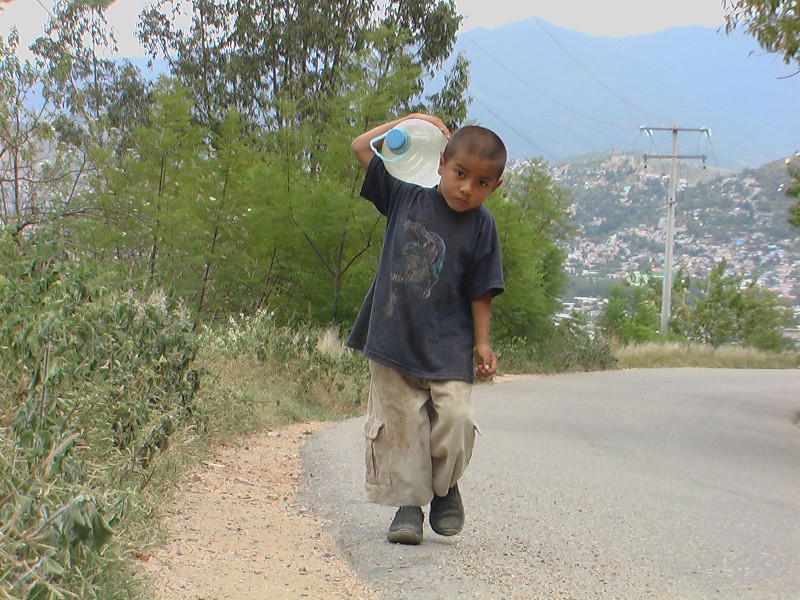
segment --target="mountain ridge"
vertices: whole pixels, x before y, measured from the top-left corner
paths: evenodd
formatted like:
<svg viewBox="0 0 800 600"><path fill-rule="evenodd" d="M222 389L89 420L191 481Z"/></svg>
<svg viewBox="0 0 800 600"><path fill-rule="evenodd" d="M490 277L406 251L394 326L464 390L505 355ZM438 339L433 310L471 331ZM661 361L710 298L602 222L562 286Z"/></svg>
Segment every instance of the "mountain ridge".
<svg viewBox="0 0 800 600"><path fill-rule="evenodd" d="M800 113L793 108L800 94L800 76L787 77L793 71L776 56L762 52L753 38L735 30L729 36L715 29L697 26L671 28L655 33L619 38L599 37L554 26L536 17L491 29L474 29L459 35L454 54L463 53L470 62L469 95L474 99L468 111L468 119L494 129L506 142L512 159L541 156L549 162L558 162L578 154L604 149L668 153L670 146L669 131L650 139L639 127L709 127L711 138L686 134L679 136L679 151L708 155L710 163L733 168L755 167L792 154L799 148Z"/></svg>

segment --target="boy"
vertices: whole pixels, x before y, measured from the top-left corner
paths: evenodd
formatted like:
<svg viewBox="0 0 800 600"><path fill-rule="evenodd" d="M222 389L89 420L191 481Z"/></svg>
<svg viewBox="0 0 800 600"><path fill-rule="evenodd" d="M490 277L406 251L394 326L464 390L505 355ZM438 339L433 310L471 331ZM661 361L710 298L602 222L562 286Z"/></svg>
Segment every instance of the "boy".
<svg viewBox="0 0 800 600"><path fill-rule="evenodd" d="M457 484L472 455L477 427L470 398L474 355L478 377L489 377L497 371L497 359L489 343L492 298L504 290L500 248L493 216L482 204L501 184L506 161L506 150L498 135L481 127L462 127L451 136L442 120L425 114L413 114L369 130L352 141L351 149L366 173L361 192L387 219L385 237L376 275L345 345L362 351L369 359L371 382L366 423L366 488L370 502L399 507L386 537L393 543L414 544L422 543L423 507L430 503L429 523L436 533L448 536L457 534L464 525L464 510ZM439 161L440 184L428 189L393 178L372 150L369 142L408 118L424 119L434 124L450 139Z"/></svg>

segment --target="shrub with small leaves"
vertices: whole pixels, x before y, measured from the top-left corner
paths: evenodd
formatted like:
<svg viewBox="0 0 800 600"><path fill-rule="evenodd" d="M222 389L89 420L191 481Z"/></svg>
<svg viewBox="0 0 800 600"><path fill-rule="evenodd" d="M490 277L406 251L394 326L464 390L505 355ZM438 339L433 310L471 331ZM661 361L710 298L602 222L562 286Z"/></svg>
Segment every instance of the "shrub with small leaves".
<svg viewBox="0 0 800 600"><path fill-rule="evenodd" d="M9 262L0 279L0 467L0 596L29 599L80 598L133 598L135 593L117 582L126 570L113 532L124 525L131 495L147 480L147 468L180 428L202 428L204 419L194 400L201 376L193 367L198 345L189 314L157 291L143 301L132 294L91 286L90 274L46 245L40 245L30 254Z"/></svg>

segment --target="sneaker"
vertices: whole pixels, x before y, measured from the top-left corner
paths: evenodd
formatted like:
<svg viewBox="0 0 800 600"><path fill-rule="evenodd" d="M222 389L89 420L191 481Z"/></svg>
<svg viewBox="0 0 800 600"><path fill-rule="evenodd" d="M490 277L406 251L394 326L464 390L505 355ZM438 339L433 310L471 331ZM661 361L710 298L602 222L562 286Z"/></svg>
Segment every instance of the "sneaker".
<svg viewBox="0 0 800 600"><path fill-rule="evenodd" d="M417 545L421 543L423 536L423 525L424 517L422 509L417 506L402 506L398 510L390 526L387 536L389 542L412 545Z"/></svg>
<svg viewBox="0 0 800 600"><path fill-rule="evenodd" d="M446 496L442 497L438 496L434 496L430 506L430 512L429 519L431 527L437 534L445 536L452 536L457 534L462 530L465 518L465 514L459 490L457 484L450 488Z"/></svg>

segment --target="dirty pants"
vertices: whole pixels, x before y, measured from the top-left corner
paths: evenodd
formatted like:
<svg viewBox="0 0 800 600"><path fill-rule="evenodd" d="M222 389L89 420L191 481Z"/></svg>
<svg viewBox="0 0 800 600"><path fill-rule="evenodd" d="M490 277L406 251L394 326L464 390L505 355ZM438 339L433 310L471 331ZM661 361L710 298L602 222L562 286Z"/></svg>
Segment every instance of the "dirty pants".
<svg viewBox="0 0 800 600"><path fill-rule="evenodd" d="M366 422L364 428L366 447L366 490L370 502L392 506L414 505L423 506L429 504L434 494L443 497L462 475L470 460L478 430L470 397L472 385L468 382L455 380L430 380L408 375L374 361L370 360L371 381Z"/></svg>

